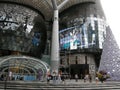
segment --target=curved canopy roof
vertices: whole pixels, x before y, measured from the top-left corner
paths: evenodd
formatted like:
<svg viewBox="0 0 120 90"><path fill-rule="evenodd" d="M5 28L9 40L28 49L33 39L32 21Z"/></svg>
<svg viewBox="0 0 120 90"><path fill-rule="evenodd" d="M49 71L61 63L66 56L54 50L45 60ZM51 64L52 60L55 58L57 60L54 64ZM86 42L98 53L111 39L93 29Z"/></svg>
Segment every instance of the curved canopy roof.
<svg viewBox="0 0 120 90"><path fill-rule="evenodd" d="M35 9L39 11L39 13L40 11L43 16L44 16L45 20L50 20L52 17L53 11L52 7L53 9L51 0L0 0L0 2L15 3L25 5ZM97 0L68 0L67 4L63 6L60 10L60 12L61 12L66 9L72 6L80 3L90 2L94 2ZM66 0L56 0L57 2L56 1L57 5L59 5L64 1Z"/></svg>
<svg viewBox="0 0 120 90"><path fill-rule="evenodd" d="M0 67L4 72L4 70L9 68L10 69L22 69L26 71L27 71L27 73L31 74L32 73L37 74L37 73L40 69L43 73L43 76L45 76L48 69L49 70L50 69L49 65L46 63L38 59L32 57L19 55L15 56L12 55L10 56L1 57L0 60Z"/></svg>

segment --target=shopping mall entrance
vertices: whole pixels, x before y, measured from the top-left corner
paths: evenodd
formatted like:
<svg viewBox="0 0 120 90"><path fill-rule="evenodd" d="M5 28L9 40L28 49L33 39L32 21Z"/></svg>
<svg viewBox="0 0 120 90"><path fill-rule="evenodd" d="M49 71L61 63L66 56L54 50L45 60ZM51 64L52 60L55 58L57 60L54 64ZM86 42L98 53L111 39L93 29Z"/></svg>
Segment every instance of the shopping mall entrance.
<svg viewBox="0 0 120 90"><path fill-rule="evenodd" d="M70 66L70 70L71 78L74 78L75 74L78 74L79 78L82 79L83 79L85 74L89 74L89 64L73 64L71 65Z"/></svg>
<svg viewBox="0 0 120 90"><path fill-rule="evenodd" d="M46 63L42 61L39 59L33 58L33 57L18 55L12 55L8 56L0 57L0 80L17 80L30 81L37 80L41 81L46 80L46 74L47 72L50 68L50 66Z"/></svg>

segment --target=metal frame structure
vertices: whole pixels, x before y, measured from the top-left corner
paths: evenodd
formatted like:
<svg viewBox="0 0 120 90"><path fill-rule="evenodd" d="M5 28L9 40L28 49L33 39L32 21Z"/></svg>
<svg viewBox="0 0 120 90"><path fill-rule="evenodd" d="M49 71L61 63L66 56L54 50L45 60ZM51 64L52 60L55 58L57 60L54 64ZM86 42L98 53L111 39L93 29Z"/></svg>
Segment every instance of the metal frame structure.
<svg viewBox="0 0 120 90"><path fill-rule="evenodd" d="M30 69L31 70L35 73L33 74L38 74L38 70L41 69L43 73L42 78L43 80L46 79L46 74L48 69L50 69L50 66L46 63L38 59L32 57L24 56L16 56L10 55L12 56L8 56L2 57L0 59L0 68L4 69L1 71L6 71L4 70L9 69L13 67L14 68L15 67L19 67L17 68L22 69L26 71L30 74L31 73Z"/></svg>
<svg viewBox="0 0 120 90"><path fill-rule="evenodd" d="M42 16L43 14L44 19L48 21L50 21L53 16L53 14L52 10L53 6L51 0L30 0L32 1L26 0L0 0L0 3L4 3L2 2L7 3L14 3L12 4L16 3L14 4L19 4L30 7L40 12L41 14ZM97 0L68 0L68 3L67 0L56 0L56 4L58 5L59 12L61 12L70 7L77 4L82 3L89 2L93 2L93 3ZM66 3L67 1L67 5L64 5L64 3Z"/></svg>
<svg viewBox="0 0 120 90"><path fill-rule="evenodd" d="M53 13L53 24L52 35L52 39L51 54L51 72L54 72L58 73L59 65L60 58L58 57L60 57L59 54L59 10L70 0L66 0L63 2L58 6L56 0L51 0L52 2L54 15Z"/></svg>

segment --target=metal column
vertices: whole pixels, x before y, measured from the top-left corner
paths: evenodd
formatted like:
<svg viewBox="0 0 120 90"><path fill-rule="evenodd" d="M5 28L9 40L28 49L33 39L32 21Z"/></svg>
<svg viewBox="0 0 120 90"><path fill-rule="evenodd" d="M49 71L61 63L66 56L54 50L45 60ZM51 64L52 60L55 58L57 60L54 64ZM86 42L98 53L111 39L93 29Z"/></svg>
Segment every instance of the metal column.
<svg viewBox="0 0 120 90"><path fill-rule="evenodd" d="M60 9L69 1L67 0L63 1L58 7L56 1L57 0L51 0L52 2L54 12L53 17L54 20L53 23L52 38L51 54L51 72L52 72L56 71L54 72L58 73L59 65L60 58L59 53L59 9Z"/></svg>

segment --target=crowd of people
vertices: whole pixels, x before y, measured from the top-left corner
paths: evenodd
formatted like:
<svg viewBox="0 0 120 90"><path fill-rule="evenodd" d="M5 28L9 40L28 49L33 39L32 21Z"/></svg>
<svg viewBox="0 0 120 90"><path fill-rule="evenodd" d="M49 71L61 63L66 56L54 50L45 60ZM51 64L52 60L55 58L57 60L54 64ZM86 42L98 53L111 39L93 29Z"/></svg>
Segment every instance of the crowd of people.
<svg viewBox="0 0 120 90"><path fill-rule="evenodd" d="M47 74L47 82L49 85L50 81L54 84L63 84L61 83L65 84L65 81L69 79L70 79L71 81L71 77L69 75L69 78L64 74L62 73L58 73L58 74L55 72L51 73L53 74L48 73L50 74ZM76 82L80 81L78 80L82 81L83 80L85 84L87 82L92 83L93 79L96 83L97 84L99 80L97 76L95 78L91 76L93 75L89 74L84 75L84 77L82 78L77 75L79 74L75 74L73 79L72 77L72 80L74 80Z"/></svg>
<svg viewBox="0 0 120 90"><path fill-rule="evenodd" d="M53 84L58 84L62 82L63 83L65 83L65 77L66 79L65 74L64 76L61 72L57 74L55 71L52 73L52 76L49 72L47 75L47 83L49 83L51 79L52 81L53 79Z"/></svg>
<svg viewBox="0 0 120 90"><path fill-rule="evenodd" d="M93 83L91 82L94 80L95 80L96 83L97 84L99 80L98 76L96 75L95 79L94 78L91 74L87 74L83 76L80 77L77 73L74 75L74 78L71 78L71 76L67 77L69 76L61 72L57 72L55 71L51 73L49 72L47 72L46 79L47 80L47 84L51 83L50 82L54 84L63 84L61 83L65 84L66 82L66 80L70 79L71 80L72 79L76 82L78 82L78 80L83 80L85 84L87 82ZM8 77L9 78L6 78L6 79L10 80L12 80L12 73L10 70ZM5 77L3 74L2 74L0 78L1 81L4 81L5 79Z"/></svg>

